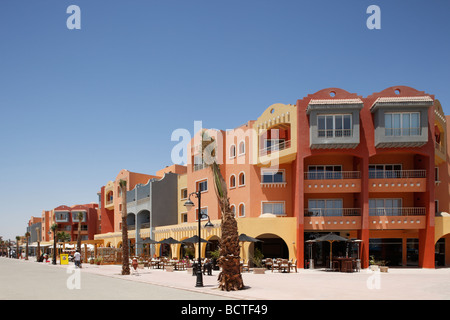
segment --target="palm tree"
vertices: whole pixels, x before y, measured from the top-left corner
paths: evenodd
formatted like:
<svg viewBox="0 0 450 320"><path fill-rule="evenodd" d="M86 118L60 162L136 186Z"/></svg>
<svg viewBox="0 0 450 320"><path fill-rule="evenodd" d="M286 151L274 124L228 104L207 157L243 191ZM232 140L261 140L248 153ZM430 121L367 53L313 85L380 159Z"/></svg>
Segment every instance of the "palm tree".
<svg viewBox="0 0 450 320"><path fill-rule="evenodd" d="M243 280L240 271L240 254L239 237L236 220L230 206L228 195L227 186L215 157L215 152L217 145L215 140L207 135L206 131L202 131L202 161L206 160L205 164L209 166L213 174L215 191L219 204L222 215L221 228L220 251L220 256L217 263L223 268L218 277L219 284L219 288L226 291L235 290L240 290L244 288Z"/></svg>
<svg viewBox="0 0 450 320"><path fill-rule="evenodd" d="M78 230L77 245L77 249L81 254L81 221L82 221L84 216L82 211L77 213L78 225Z"/></svg>
<svg viewBox="0 0 450 320"><path fill-rule="evenodd" d="M16 259L19 259L19 242L21 238L20 236L16 236Z"/></svg>
<svg viewBox="0 0 450 320"><path fill-rule="evenodd" d="M129 258L128 235L127 224L126 220L127 216L127 201L126 197L127 191L127 181L121 179L119 183L122 196L122 213L121 211L122 217L122 275L130 275Z"/></svg>
<svg viewBox="0 0 450 320"><path fill-rule="evenodd" d="M55 223L51 225L50 229L52 230L53 234L54 241L53 239L54 245L52 261L52 264L56 265L56 247L57 237L56 232L58 225Z"/></svg>
<svg viewBox="0 0 450 320"><path fill-rule="evenodd" d="M26 253L25 260L28 260L28 244L30 236L31 235L30 232L26 232L25 234L26 240Z"/></svg>

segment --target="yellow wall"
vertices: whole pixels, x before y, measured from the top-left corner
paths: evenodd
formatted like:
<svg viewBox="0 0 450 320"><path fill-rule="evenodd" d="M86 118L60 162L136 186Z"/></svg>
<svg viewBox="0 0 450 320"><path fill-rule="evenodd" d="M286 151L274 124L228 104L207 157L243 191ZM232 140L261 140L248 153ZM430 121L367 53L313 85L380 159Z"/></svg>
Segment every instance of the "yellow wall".
<svg viewBox="0 0 450 320"><path fill-rule="evenodd" d="M178 186L177 191L178 211L178 223L181 224L182 222L181 218L181 214L186 213L187 213L187 210L184 204L187 200L188 199L183 199L182 196L181 190L183 189L187 189L187 174L181 174L183 175L178 175Z"/></svg>

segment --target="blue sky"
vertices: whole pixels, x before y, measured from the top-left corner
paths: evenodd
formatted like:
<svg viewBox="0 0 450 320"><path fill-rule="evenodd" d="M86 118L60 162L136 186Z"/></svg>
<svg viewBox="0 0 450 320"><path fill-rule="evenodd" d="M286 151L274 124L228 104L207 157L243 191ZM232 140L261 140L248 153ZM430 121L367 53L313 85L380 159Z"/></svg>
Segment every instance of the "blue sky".
<svg viewBox="0 0 450 320"><path fill-rule="evenodd" d="M27 219L62 204L70 205L97 201L97 192L122 169L150 174L171 163L170 153L175 144L170 138L173 130L183 127L193 132L194 120L202 120L204 127L229 129L256 118L272 103L294 103L306 95L328 87L338 87L365 96L394 85L408 85L435 95L441 102L446 114L450 114L450 25L448 0L418 1L347 0L343 1L258 0L232 1L69 0L1 0L0 5L0 167L2 171L0 189L0 233L5 239L25 234ZM66 8L73 3L81 8L81 30L68 30ZM381 8L381 30L368 30L366 8L373 3Z"/></svg>

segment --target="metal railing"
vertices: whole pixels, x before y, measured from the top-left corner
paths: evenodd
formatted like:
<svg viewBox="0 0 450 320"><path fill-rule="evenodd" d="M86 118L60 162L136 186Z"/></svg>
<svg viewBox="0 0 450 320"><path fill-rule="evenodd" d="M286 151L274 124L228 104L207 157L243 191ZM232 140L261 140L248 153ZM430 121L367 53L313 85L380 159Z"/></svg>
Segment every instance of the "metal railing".
<svg viewBox="0 0 450 320"><path fill-rule="evenodd" d="M352 129L319 129L318 132L318 137L321 138L335 138L348 137L352 137Z"/></svg>
<svg viewBox="0 0 450 320"><path fill-rule="evenodd" d="M327 172L313 172L309 171L311 172L305 172L304 175L304 179L307 180L317 180L336 179L360 179L360 171L349 171Z"/></svg>
<svg viewBox="0 0 450 320"><path fill-rule="evenodd" d="M305 209L304 214L305 217L326 216L360 216L361 212L359 208L308 208L310 209Z"/></svg>
<svg viewBox="0 0 450 320"><path fill-rule="evenodd" d="M376 170L372 171L369 171L369 179L380 179L401 178L425 178L426 176L426 170Z"/></svg>
<svg viewBox="0 0 450 320"><path fill-rule="evenodd" d="M412 128L385 128L385 135L388 136L416 136L421 135L421 128L419 127L416 127Z"/></svg>
<svg viewBox="0 0 450 320"><path fill-rule="evenodd" d="M423 216L427 213L424 207L397 207L395 208L370 208L369 211L369 216Z"/></svg>
<svg viewBox="0 0 450 320"><path fill-rule="evenodd" d="M283 150L291 147L291 140L287 140L270 146L259 150L260 157L261 156L266 155L271 153L274 152Z"/></svg>

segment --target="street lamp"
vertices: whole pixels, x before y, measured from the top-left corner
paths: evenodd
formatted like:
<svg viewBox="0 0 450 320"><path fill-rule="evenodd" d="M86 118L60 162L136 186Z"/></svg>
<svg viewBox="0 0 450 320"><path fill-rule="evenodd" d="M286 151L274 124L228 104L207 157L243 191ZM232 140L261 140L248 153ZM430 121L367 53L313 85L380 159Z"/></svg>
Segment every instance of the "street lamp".
<svg viewBox="0 0 450 320"><path fill-rule="evenodd" d="M54 240L53 238L54 246L52 261L52 264L55 265L56 265L56 228L53 229L53 234ZM48 233L50 236L51 232L51 231L49 231Z"/></svg>
<svg viewBox="0 0 450 320"><path fill-rule="evenodd" d="M188 199L184 205L188 211L194 207L194 203L189 199L193 194L198 200L198 212L197 216L198 224L198 263L197 272L196 287L203 287L203 281L201 263L201 219L208 218L208 222L206 223L205 228L209 229L215 226L212 224L208 215L201 212L201 191L199 190L198 192L194 192L190 193Z"/></svg>

